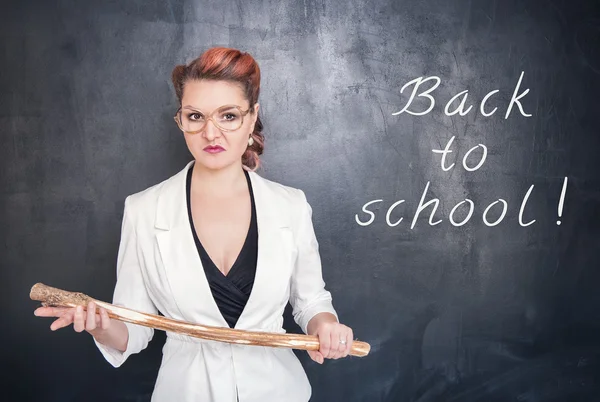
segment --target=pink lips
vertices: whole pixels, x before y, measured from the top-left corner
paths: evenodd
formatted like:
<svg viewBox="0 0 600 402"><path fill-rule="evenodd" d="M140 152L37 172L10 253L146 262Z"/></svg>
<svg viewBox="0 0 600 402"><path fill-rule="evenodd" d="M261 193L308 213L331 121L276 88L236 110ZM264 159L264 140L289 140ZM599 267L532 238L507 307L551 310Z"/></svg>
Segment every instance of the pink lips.
<svg viewBox="0 0 600 402"><path fill-rule="evenodd" d="M204 151L214 154L215 153L219 153L226 150L222 147L217 145L218 146L208 146L204 148Z"/></svg>

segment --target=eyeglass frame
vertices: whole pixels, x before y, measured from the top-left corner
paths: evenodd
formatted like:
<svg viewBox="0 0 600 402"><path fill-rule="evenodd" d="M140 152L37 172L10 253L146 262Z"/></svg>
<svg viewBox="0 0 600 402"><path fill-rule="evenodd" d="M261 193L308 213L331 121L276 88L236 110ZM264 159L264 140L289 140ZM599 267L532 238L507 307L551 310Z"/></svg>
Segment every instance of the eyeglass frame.
<svg viewBox="0 0 600 402"><path fill-rule="evenodd" d="M250 107L245 111L243 111L240 106L232 104L227 104L219 107L215 109L207 115L208 117L205 116L206 120L203 127L201 129L194 131L187 131L183 129L181 121L178 117L182 111L182 107L179 107L176 113L173 117L178 126L184 133L191 134L197 134L204 130L207 125L209 120L212 120L213 124L217 128L222 131L229 132L239 130L243 124L244 118L254 107ZM220 126L213 118L213 114L220 109L225 107L230 107L237 108L242 116L241 119L240 127L233 129L225 129Z"/></svg>

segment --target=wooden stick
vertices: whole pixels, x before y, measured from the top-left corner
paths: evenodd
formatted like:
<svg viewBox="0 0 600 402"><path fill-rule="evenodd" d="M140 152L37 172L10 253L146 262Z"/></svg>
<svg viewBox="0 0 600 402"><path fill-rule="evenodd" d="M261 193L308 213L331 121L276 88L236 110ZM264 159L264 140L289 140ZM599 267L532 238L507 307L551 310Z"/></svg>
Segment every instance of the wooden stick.
<svg viewBox="0 0 600 402"><path fill-rule="evenodd" d="M48 286L38 282L31 288L30 295L31 300L41 301L44 307L74 307L81 306L85 309L90 301L103 308L108 312L109 317L122 321L166 331L174 332L198 338L229 343L259 346L282 347L306 350L319 350L320 346L317 336L313 335L261 332L200 325L180 320L173 319L157 315L140 312L94 299L82 293L76 292L71 292ZM349 355L363 357L369 353L371 347L367 342L353 341Z"/></svg>

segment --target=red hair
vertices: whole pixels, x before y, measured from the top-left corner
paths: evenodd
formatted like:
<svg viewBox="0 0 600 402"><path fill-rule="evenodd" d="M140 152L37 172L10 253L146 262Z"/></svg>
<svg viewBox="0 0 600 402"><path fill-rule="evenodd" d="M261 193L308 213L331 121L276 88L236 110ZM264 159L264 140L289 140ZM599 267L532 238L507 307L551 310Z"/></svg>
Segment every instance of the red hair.
<svg viewBox="0 0 600 402"><path fill-rule="evenodd" d="M187 65L177 65L172 71L172 82L179 102L181 105L185 83L189 80L222 80L239 84L242 88L246 98L249 102L252 114L254 113L253 106L258 101L260 89L260 69L254 58L249 54L233 48L214 47L209 49ZM254 129L251 135L254 141L252 145L248 146L242 157L242 164L246 170L254 171L261 165L259 156L263 153L264 147L263 125L258 115Z"/></svg>

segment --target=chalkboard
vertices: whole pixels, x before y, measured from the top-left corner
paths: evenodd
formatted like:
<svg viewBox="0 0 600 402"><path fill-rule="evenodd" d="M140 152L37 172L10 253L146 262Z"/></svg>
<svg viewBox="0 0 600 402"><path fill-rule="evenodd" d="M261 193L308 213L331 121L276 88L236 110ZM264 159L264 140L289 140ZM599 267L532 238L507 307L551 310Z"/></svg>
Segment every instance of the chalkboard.
<svg viewBox="0 0 600 402"><path fill-rule="evenodd" d="M160 363L164 334L158 330L148 348L115 370L101 357L90 336L68 329L49 331L50 320L34 317L28 289L36 282L83 292L102 300L111 300L124 199L179 172L192 158L172 117L178 106L170 81L173 66L190 61L212 46L234 47L252 54L262 68L261 113L266 132L261 176L303 190L313 209L313 221L321 252L324 278L342 322L373 347L369 356L314 363L304 351L296 351L313 385L312 401L537 401L596 401L600 399L600 162L600 24L598 1L534 0L275 1L131 1L6 1L1 13L0 138L0 225L3 247L1 258L3 401L149 401ZM285 327L290 332L300 332L287 309Z"/></svg>

